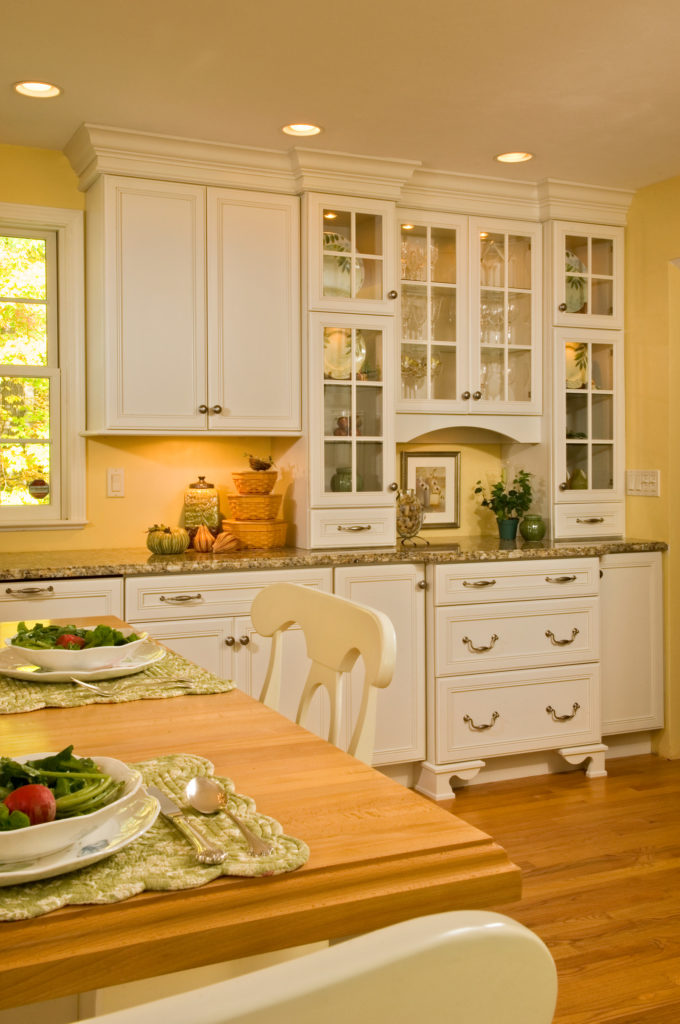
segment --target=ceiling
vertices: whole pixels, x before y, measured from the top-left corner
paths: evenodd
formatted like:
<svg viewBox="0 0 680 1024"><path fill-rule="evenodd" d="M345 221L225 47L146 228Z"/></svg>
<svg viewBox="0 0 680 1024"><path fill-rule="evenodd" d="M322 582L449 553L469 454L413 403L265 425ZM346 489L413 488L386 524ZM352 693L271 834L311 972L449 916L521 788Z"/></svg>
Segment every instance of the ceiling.
<svg viewBox="0 0 680 1024"><path fill-rule="evenodd" d="M677 0L441 0L201 0L0 0L3 52L0 68L0 143L61 149L82 122L284 151L299 142L280 133L281 126L292 121L319 123L325 132L301 145L327 150L417 160L428 168L526 181L550 178L633 189L680 174L680 5ZM64 94L53 100L28 99L13 92L13 82L27 79L47 80L61 86ZM508 149L534 152L533 162L513 166L497 164L493 156Z"/></svg>

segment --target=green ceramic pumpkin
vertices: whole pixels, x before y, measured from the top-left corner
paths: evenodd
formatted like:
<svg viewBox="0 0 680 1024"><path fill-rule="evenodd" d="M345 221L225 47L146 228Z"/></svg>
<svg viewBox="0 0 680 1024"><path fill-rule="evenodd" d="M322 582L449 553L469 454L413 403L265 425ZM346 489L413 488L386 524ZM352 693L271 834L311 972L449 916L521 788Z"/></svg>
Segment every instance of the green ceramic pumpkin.
<svg viewBox="0 0 680 1024"><path fill-rule="evenodd" d="M182 553L189 547L189 535L183 527L169 527L162 524L157 524L148 529L146 542L147 546L154 554L169 555Z"/></svg>

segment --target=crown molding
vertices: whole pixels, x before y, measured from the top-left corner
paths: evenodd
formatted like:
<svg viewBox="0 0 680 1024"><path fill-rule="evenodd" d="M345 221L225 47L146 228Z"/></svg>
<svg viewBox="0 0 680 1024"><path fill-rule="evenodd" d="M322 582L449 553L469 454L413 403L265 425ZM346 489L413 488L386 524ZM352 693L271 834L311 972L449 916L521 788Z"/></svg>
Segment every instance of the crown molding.
<svg viewBox="0 0 680 1024"><path fill-rule="evenodd" d="M626 226L627 212L635 191L549 179L538 182L539 219L543 221L548 220L563 220L582 221L588 223L604 223L619 226Z"/></svg>
<svg viewBox="0 0 680 1024"><path fill-rule="evenodd" d="M297 147L287 150L264 149L162 135L83 123L63 149L79 179L79 188L85 192L100 174L114 174L206 185L297 194L310 191L394 201L402 206L439 212L492 216L537 221L556 219L624 225L634 191L549 179L536 182L470 175L424 168L422 162Z"/></svg>

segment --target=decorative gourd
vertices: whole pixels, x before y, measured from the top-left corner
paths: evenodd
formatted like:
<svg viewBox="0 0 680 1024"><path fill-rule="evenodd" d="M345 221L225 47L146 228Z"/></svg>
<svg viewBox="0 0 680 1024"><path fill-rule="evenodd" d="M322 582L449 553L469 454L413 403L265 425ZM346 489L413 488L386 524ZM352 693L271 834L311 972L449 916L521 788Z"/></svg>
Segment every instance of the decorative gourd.
<svg viewBox="0 0 680 1024"><path fill-rule="evenodd" d="M193 539L193 546L196 551L206 552L212 550L214 543L214 538L208 527L202 524L197 529Z"/></svg>
<svg viewBox="0 0 680 1024"><path fill-rule="evenodd" d="M186 530L181 527L169 527L162 524L156 524L147 530L146 546L155 554L167 555L183 553L188 547L190 539Z"/></svg>
<svg viewBox="0 0 680 1024"><path fill-rule="evenodd" d="M215 540L212 550L215 553L238 549L240 546L240 540L230 532L225 531L220 533Z"/></svg>

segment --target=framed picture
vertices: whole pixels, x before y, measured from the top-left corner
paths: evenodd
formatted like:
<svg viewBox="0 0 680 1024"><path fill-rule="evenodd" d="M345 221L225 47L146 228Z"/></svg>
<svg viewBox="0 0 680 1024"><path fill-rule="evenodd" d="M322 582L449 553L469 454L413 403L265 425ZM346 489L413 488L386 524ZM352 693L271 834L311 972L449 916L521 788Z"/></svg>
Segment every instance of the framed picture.
<svg viewBox="0 0 680 1024"><path fill-rule="evenodd" d="M401 457L401 488L414 490L424 509L423 528L458 528L460 524L460 451L420 452L403 451Z"/></svg>

